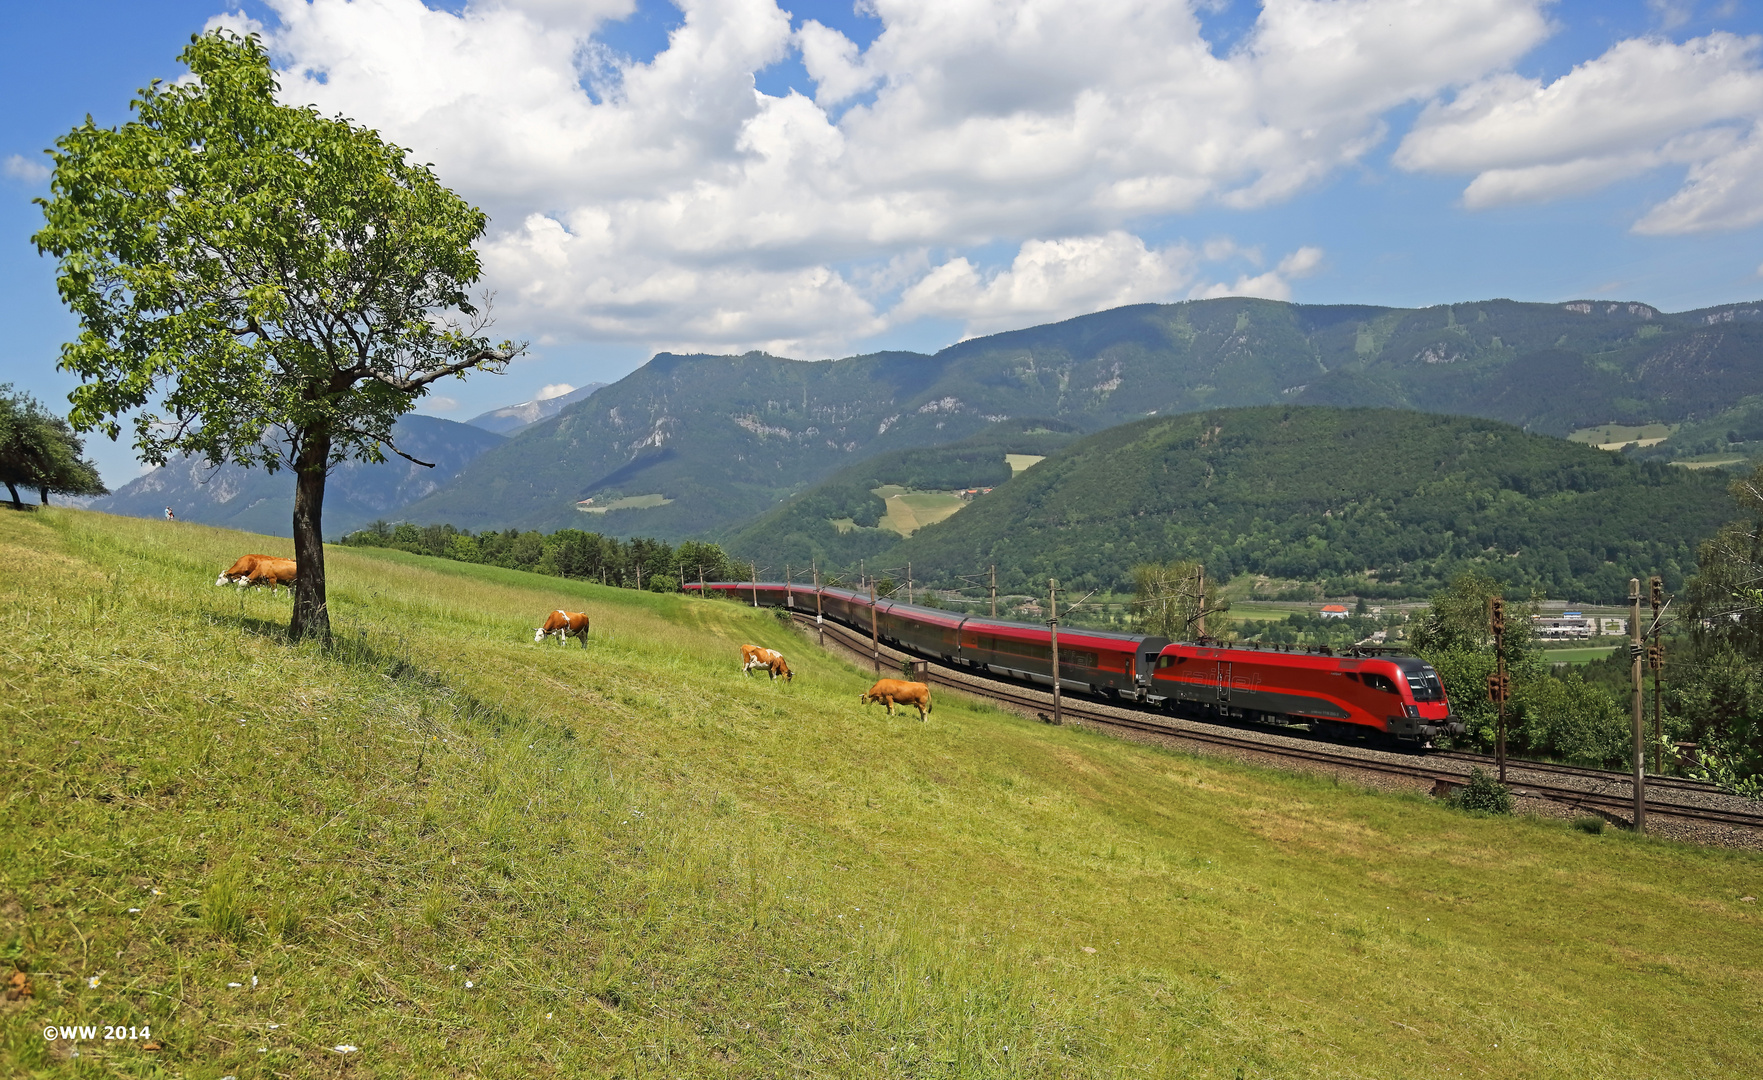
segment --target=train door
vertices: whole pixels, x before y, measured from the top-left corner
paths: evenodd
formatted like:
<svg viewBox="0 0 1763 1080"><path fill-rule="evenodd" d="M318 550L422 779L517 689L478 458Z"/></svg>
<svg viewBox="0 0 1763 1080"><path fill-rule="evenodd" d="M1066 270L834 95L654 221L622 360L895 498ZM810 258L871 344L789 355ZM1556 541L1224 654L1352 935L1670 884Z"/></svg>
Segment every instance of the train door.
<svg viewBox="0 0 1763 1080"><path fill-rule="evenodd" d="M1228 703L1230 699L1232 664L1220 661L1216 666L1216 682L1217 700L1222 703Z"/></svg>

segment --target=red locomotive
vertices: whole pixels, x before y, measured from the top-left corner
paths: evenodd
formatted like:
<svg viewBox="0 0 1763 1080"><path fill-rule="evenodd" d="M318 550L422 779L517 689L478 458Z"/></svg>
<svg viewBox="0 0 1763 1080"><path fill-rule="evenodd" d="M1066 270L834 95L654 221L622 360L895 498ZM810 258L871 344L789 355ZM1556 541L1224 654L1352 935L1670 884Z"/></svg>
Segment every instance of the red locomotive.
<svg viewBox="0 0 1763 1080"><path fill-rule="evenodd" d="M1451 710L1437 672L1421 659L1403 656L1345 657L1184 643L1163 648L1153 678L1153 691L1168 708L1180 713L1281 723L1304 722L1317 732L1339 738L1375 731L1406 741L1426 742L1442 734L1461 735L1466 729Z"/></svg>

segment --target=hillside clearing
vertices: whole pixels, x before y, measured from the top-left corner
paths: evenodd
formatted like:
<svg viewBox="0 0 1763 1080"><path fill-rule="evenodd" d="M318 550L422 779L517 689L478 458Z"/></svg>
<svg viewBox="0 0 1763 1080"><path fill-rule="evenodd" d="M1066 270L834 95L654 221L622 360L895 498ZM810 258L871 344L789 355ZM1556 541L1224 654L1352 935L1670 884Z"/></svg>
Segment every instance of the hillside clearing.
<svg viewBox="0 0 1763 1080"><path fill-rule="evenodd" d="M0 958L30 972L35 996L6 1002L0 1061L5 1075L68 1075L72 1043L41 1039L44 1024L150 1023L164 1050L83 1041L79 1063L95 1075L852 1076L1381 1076L1468 1072L1517 1077L1754 1075L1763 1070L1759 915L1760 859L1534 820L1474 819L1429 802L1153 750L940 697L929 723L856 705L868 676L821 654L764 611L369 549L330 549L333 650L283 644L286 600L212 587L215 569L263 539L204 527L57 510L0 514L0 648L7 826L0 836ZM533 645L535 619L553 605L590 612L589 648ZM791 685L738 674L735 647L746 641L785 649L799 675Z"/></svg>

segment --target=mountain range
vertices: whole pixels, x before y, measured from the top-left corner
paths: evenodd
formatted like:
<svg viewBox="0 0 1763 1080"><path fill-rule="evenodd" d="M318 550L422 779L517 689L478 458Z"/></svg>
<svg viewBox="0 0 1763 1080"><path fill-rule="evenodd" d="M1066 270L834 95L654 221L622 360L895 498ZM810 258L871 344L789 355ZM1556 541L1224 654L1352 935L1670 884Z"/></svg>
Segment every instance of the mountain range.
<svg viewBox="0 0 1763 1080"><path fill-rule="evenodd" d="M448 484L399 512L406 519L479 529L584 527L620 536L723 537L839 470L881 453L952 443L1012 418L1045 417L1087 433L1150 416L1265 403L1378 406L1497 419L1536 432L1562 436L1591 424L1708 421L1747 394L1763 393L1763 305L1736 305L1672 314L1642 303L1594 301L1542 304L1499 300L1416 309L1312 305L1232 298L1119 308L1053 324L965 341L932 355L896 351L809 363L768 356L658 355L644 367L474 459Z"/></svg>
<svg viewBox="0 0 1763 1080"><path fill-rule="evenodd" d="M85 502L88 509L132 516L159 517L171 506L179 519L280 536L292 536L293 474L285 470L274 473L231 465L213 466L199 460L180 457L131 481L112 494ZM400 449L435 466L432 470L391 455L382 463L347 462L334 469L327 483L323 522L326 536L337 536L380 518L398 517L400 510L452 478L472 458L506 441L503 436L458 422L409 413L398 420L393 430Z"/></svg>
<svg viewBox="0 0 1763 1080"><path fill-rule="evenodd" d="M502 435L512 435L539 421L556 415L568 406L585 399L607 383L591 383L556 396L536 398L532 400L484 412L466 421L470 425Z"/></svg>

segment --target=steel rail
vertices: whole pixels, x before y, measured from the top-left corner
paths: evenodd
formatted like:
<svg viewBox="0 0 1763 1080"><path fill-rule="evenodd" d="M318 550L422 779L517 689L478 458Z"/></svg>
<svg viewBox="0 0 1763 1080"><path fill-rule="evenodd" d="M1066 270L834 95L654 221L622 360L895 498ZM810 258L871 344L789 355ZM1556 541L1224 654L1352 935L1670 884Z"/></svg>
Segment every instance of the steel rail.
<svg viewBox="0 0 1763 1080"><path fill-rule="evenodd" d="M1232 736L1202 721L1174 718L1181 726L1145 716L1117 716L1068 699L1063 712L1087 724L1121 729L1286 760L1427 781L1461 785L1466 774L1457 771L1349 755ZM883 645L885 652L925 663L927 678L934 684L1039 713L1050 706L1016 691L1014 684L960 669L957 679L945 665ZM1610 794L1544 784L1512 784L1513 795L1540 798L1580 809L1600 811L1625 822L1632 811L1632 794ZM1647 799L1650 813L1700 822L1763 830L1763 813L1712 809ZM867 656L872 643L830 618L823 627L842 648ZM1601 770L1574 770L1570 765L1561 771L1626 785L1628 776ZM1482 755L1440 753L1429 757L1482 760ZM814 627L812 616L793 612L799 624Z"/></svg>

